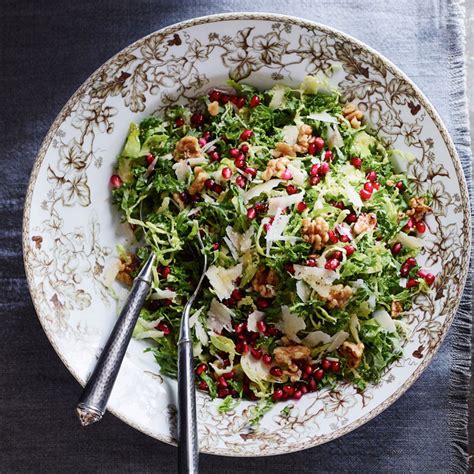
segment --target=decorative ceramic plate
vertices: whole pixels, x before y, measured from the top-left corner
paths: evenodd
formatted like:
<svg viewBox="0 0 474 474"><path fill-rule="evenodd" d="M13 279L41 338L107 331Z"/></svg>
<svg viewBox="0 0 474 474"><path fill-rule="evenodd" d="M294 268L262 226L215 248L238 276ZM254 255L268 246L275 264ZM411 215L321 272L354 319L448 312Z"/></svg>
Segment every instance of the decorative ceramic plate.
<svg viewBox="0 0 474 474"><path fill-rule="evenodd" d="M237 456L273 455L299 450L335 439L370 420L400 397L423 371L444 338L460 300L468 266L470 239L470 224L467 188L453 143L435 110L411 81L384 57L355 39L327 27L293 17L254 13L210 16L174 25L152 34L127 47L96 71L76 92L57 117L43 143L31 176L25 207L23 238L25 265L32 297L43 329L66 366L82 385L86 381L117 317L117 301L106 287L109 263L115 259L115 245L129 238L112 207L108 182L131 121L137 121L177 101L184 103L226 82L229 77L266 89L278 82L297 85L305 75L335 68L330 81L341 89L344 100L356 103L380 134L396 147L414 153L416 160L408 169L418 193L432 193L434 214L428 217L427 247L420 263L439 275L430 293L417 298L408 321L411 335L402 359L392 365L378 385L369 386L363 394L343 383L335 389L312 393L295 403L289 415L282 414L278 403L256 429L249 426L249 402L242 402L237 409L221 416L216 409L218 403L199 391L197 399L200 447L203 452ZM126 422L149 435L171 444L174 440L176 381L161 376L151 353L143 353L144 343L132 341L110 401L110 410Z"/></svg>

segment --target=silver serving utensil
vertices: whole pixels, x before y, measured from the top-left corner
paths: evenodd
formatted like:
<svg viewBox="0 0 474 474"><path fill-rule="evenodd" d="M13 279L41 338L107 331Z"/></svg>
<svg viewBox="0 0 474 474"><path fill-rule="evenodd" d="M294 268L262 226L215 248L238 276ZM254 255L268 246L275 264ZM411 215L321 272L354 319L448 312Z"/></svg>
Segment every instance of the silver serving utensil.
<svg viewBox="0 0 474 474"><path fill-rule="evenodd" d="M178 470L180 474L189 473L198 473L199 467L199 460L197 426L193 358L193 347L189 321L191 308L196 298L200 291L208 266L207 256L204 251L204 246L198 230L197 237L203 259L203 267L201 276L194 292L185 305L182 315L178 345Z"/></svg>

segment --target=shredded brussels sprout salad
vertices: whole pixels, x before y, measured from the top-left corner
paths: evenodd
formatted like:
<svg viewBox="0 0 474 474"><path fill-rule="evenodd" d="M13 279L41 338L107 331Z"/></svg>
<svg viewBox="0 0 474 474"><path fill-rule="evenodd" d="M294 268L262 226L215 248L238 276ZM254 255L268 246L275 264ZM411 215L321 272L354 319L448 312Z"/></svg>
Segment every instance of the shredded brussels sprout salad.
<svg viewBox="0 0 474 474"><path fill-rule="evenodd" d="M155 269L151 290L134 332L136 339L147 339L163 374L177 376L177 341L182 310L201 273L200 258L196 256L195 234L200 231L210 263L206 284L194 307L191 319L194 343L195 371L198 388L224 400L219 410L231 410L239 399L262 400L257 419L275 401L298 398L344 379L352 382L360 389L378 381L385 368L401 356L406 333L402 319L410 309L413 298L433 284L435 276L420 267L415 259L423 246L424 218L430 211L430 196L416 196L405 173L401 172L403 161L412 159L408 154L388 147L367 125L362 111L352 104L342 104L339 92L331 88L324 79L308 76L297 89L280 84L262 92L248 85L232 82L233 92L214 90L200 100L198 110L180 106L170 107L162 117L149 116L138 125L132 123L111 182L114 202L134 232L138 243L136 252L119 248L121 261L118 279L129 286L150 251L155 252L160 264Z"/></svg>

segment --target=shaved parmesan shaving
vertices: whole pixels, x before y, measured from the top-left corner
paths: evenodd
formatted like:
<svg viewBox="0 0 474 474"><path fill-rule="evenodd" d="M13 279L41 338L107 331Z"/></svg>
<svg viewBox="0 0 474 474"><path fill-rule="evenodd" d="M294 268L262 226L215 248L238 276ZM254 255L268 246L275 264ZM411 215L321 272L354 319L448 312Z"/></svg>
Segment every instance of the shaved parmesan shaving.
<svg viewBox="0 0 474 474"><path fill-rule="evenodd" d="M312 113L307 116L310 119L317 121L337 124L338 122L337 118L334 117L327 112L323 111L325 112L316 113Z"/></svg>
<svg viewBox="0 0 474 474"><path fill-rule="evenodd" d="M297 165L296 167L294 163L289 163L291 164L288 164L287 168L291 173L293 177L292 180L296 185L303 186L306 184L307 174L304 170L301 170Z"/></svg>
<svg viewBox="0 0 474 474"><path fill-rule="evenodd" d="M268 215L274 216L279 208L282 209L293 205L303 200L305 192L303 191L296 194L291 195L287 195L271 198L268 200L269 206L268 211Z"/></svg>
<svg viewBox="0 0 474 474"><path fill-rule="evenodd" d="M375 295L372 295L368 298L367 303L370 309L374 309L376 305L376 299Z"/></svg>
<svg viewBox="0 0 474 474"><path fill-rule="evenodd" d="M379 309L373 313L373 318L381 327L381 328L387 332L396 332L396 328L395 323L391 317L388 312L382 309Z"/></svg>
<svg viewBox="0 0 474 474"><path fill-rule="evenodd" d="M176 297L176 292L171 290L164 290L157 288L153 288L152 295L151 293L150 299L152 300L156 300L169 299L174 300Z"/></svg>
<svg viewBox="0 0 474 474"><path fill-rule="evenodd" d="M282 128L283 137L283 141L288 144L291 145L295 145L297 142L297 140L299 132L298 127L294 125L287 125Z"/></svg>
<svg viewBox="0 0 474 474"><path fill-rule="evenodd" d="M193 357L198 357L202 352L202 345L200 342L196 342L198 343L193 344Z"/></svg>
<svg viewBox="0 0 474 474"><path fill-rule="evenodd" d="M216 333L221 333L223 329L233 332L231 317L235 315L231 310L221 303L215 299L213 299L210 306L208 313L208 319L207 324L208 328Z"/></svg>
<svg viewBox="0 0 474 474"><path fill-rule="evenodd" d="M257 322L262 320L263 319L265 315L263 312L257 310L253 312L248 316L247 325L248 332L249 331L258 332L258 330L256 324Z"/></svg>
<svg viewBox="0 0 474 474"><path fill-rule="evenodd" d="M187 163L187 160L181 160L177 162L171 167L175 170L176 178L180 181L185 181L190 173L190 168Z"/></svg>
<svg viewBox="0 0 474 474"><path fill-rule="evenodd" d="M341 148L344 144L343 139L337 127L333 126L329 127L328 128L328 133L327 137L328 143L329 148L334 148L332 147Z"/></svg>
<svg viewBox="0 0 474 474"><path fill-rule="evenodd" d="M298 296L303 302L307 302L309 299L311 294L311 290L307 284L301 280L296 281L296 291Z"/></svg>
<svg viewBox="0 0 474 474"><path fill-rule="evenodd" d="M262 359L258 360L252 357L249 352L242 355L240 363L242 369L248 378L253 382L258 383L264 381L271 381L272 377L270 373L270 366L263 363Z"/></svg>
<svg viewBox="0 0 474 474"><path fill-rule="evenodd" d="M232 245L236 252L242 254L246 252L251 248L252 244L252 238L255 233L255 229L252 225L244 234L240 234L234 231L231 226L227 226L226 231L227 237L224 237L224 239L228 245L235 259L234 253L229 245Z"/></svg>
<svg viewBox="0 0 474 474"><path fill-rule="evenodd" d="M275 218L266 236L266 241L272 241L276 240L280 237L287 226L290 219L290 215L281 215L281 209L279 208L276 213Z"/></svg>
<svg viewBox="0 0 474 474"><path fill-rule="evenodd" d="M203 146L201 150L202 152L206 152L211 149L218 140L220 139L218 138L215 139L207 143Z"/></svg>
<svg viewBox="0 0 474 474"><path fill-rule="evenodd" d="M235 246L233 242L228 237L224 237L223 239L227 245L234 259L237 260L239 255Z"/></svg>
<svg viewBox="0 0 474 474"><path fill-rule="evenodd" d="M152 338L160 338L164 336L163 332L156 329L152 329L148 331L144 331L135 335L134 338L139 340L143 339Z"/></svg>
<svg viewBox="0 0 474 474"><path fill-rule="evenodd" d="M116 258L112 258L106 265L103 273L104 277L102 283L106 288L110 288L115 281L116 277L120 270L120 259Z"/></svg>
<svg viewBox="0 0 474 474"><path fill-rule="evenodd" d="M302 343L308 347L312 348L320 344L326 344L330 342L331 340L331 336L326 333L322 331L316 331L309 333L302 341Z"/></svg>
<svg viewBox="0 0 474 474"><path fill-rule="evenodd" d="M421 248L425 245L422 239L412 236L410 236L403 232L399 232L398 236L397 234L396 240L402 244L403 246L412 249L416 249Z"/></svg>
<svg viewBox="0 0 474 474"><path fill-rule="evenodd" d="M272 179L268 181L254 186L243 194L244 203L248 203L247 202L263 193L268 193L280 184L281 180L277 179Z"/></svg>
<svg viewBox="0 0 474 474"><path fill-rule="evenodd" d="M205 157L198 157L194 158L189 158L186 162L190 165L189 166L193 167L198 165L207 163L207 161Z"/></svg>
<svg viewBox="0 0 474 474"><path fill-rule="evenodd" d="M336 229L341 236L347 236L351 241L353 238L352 231L350 227L347 224L343 223L342 224L338 224L336 227Z"/></svg>
<svg viewBox="0 0 474 474"><path fill-rule="evenodd" d="M233 364L229 364L228 366L224 367L222 367L222 362L219 361L214 363L209 363L209 364L214 370L217 376L221 376L226 373L230 372L233 368Z"/></svg>
<svg viewBox="0 0 474 474"><path fill-rule="evenodd" d="M169 161L173 159L173 155L170 153L164 155L159 157L159 159L167 161Z"/></svg>
<svg viewBox="0 0 474 474"><path fill-rule="evenodd" d="M316 285L330 285L339 277L339 273L335 271L316 267L311 267L300 265L294 265L295 273L295 278L298 280L303 280L316 290Z"/></svg>
<svg viewBox="0 0 474 474"><path fill-rule="evenodd" d="M194 326L195 335L201 343L202 345L207 346L209 341L209 338L207 333L203 326L203 324L198 320L197 320Z"/></svg>
<svg viewBox="0 0 474 474"><path fill-rule="evenodd" d="M300 340L297 335L298 332L306 328L306 324L303 318L302 318L297 315L290 312L288 306L281 306L281 319L277 326L285 335L296 342L299 342Z"/></svg>
<svg viewBox="0 0 474 474"><path fill-rule="evenodd" d="M220 300L231 297L230 296L235 287L234 281L242 274L242 263L227 269L222 267L212 266L207 270L206 275L217 296Z"/></svg>
<svg viewBox="0 0 474 474"><path fill-rule="evenodd" d="M356 281L352 282L351 283L352 288L363 289L368 287L362 279L357 279Z"/></svg>
<svg viewBox="0 0 474 474"><path fill-rule="evenodd" d="M331 352L339 348L342 343L349 337L349 333L348 333L344 331L340 331L331 337L331 342L327 349L327 352Z"/></svg>
<svg viewBox="0 0 474 474"><path fill-rule="evenodd" d="M347 199L352 203L353 207L358 209L362 207L363 203L359 195L356 191L351 185L348 185L344 188Z"/></svg>
<svg viewBox="0 0 474 474"><path fill-rule="evenodd" d="M328 298L330 293L331 286L329 285L317 284L313 284L312 287L320 296L324 298Z"/></svg>

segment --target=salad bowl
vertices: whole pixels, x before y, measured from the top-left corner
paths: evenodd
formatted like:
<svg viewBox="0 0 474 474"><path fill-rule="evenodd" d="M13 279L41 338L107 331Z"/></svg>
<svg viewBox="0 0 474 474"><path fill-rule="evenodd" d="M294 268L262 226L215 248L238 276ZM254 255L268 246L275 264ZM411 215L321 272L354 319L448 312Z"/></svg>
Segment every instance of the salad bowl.
<svg viewBox="0 0 474 474"><path fill-rule="evenodd" d="M340 89L344 101L356 104L387 144L412 154L416 159L403 165L417 192L431 195L433 212L427 219L426 246L421 257L422 265L438 275L429 293L417 295L407 320L408 341L403 348L403 357L389 367L379 383L360 391L350 384L342 383L333 388L320 390L289 404L277 404L255 424L251 423L259 414L255 402L243 401L228 413L219 413L219 403L200 391L197 396L200 451L228 456L254 456L282 454L321 444L343 435L370 420L400 397L417 379L439 347L455 315L467 274L470 242L470 219L467 187L455 148L436 111L412 82L384 57L350 36L306 20L274 14L244 13L204 17L176 24L144 37L120 52L92 74L65 105L46 136L33 169L25 203L23 237L24 261L32 299L46 335L71 374L84 385L112 328L126 291L113 282L117 261L117 244L128 245L133 239L113 208L108 183L130 124L176 103L185 104L232 79L267 89L278 83L299 84L307 74L328 73L330 84ZM132 340L109 403L109 409L128 424L166 443L176 443L176 381L162 375L144 341Z"/></svg>

